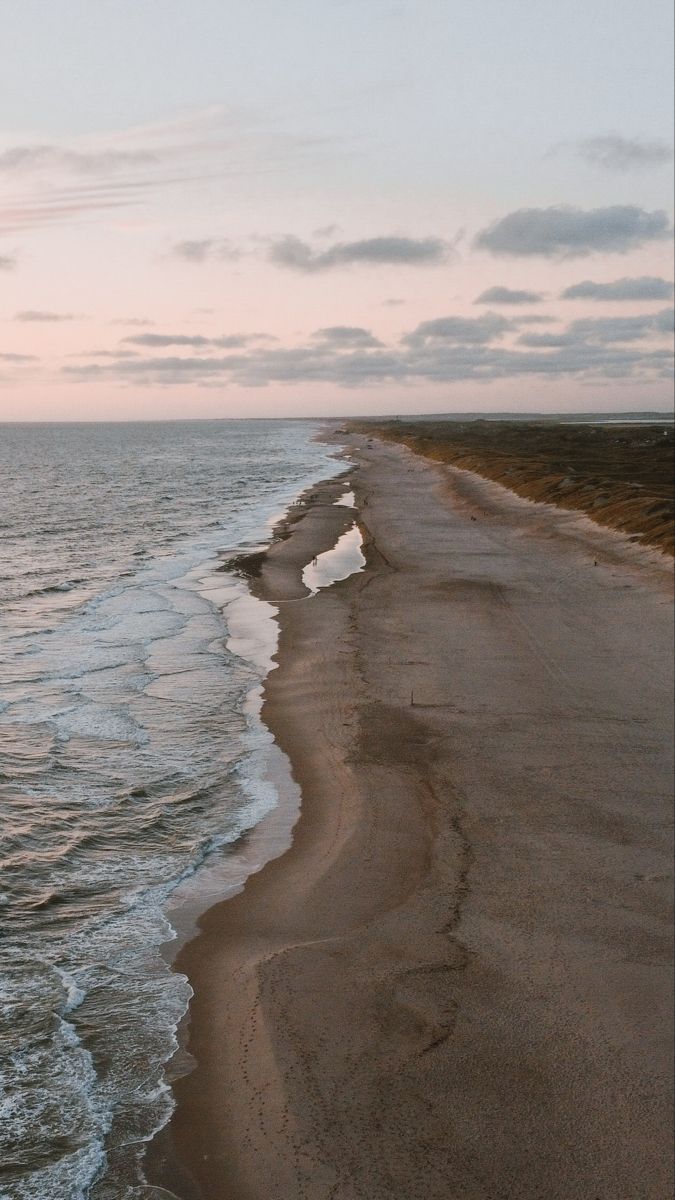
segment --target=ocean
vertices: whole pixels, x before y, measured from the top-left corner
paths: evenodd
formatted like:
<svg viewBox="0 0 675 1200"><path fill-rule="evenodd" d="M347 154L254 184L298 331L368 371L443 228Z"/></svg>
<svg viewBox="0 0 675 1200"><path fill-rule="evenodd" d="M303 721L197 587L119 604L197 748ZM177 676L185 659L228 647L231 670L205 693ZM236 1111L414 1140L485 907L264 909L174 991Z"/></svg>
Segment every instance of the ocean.
<svg viewBox="0 0 675 1200"><path fill-rule="evenodd" d="M260 723L256 698L269 665L275 634L257 631L247 587L223 567L228 555L266 543L274 520L309 484L345 470L328 446L316 440L317 423L284 420L0 426L0 1200L128 1200L151 1195L142 1179L144 1145L167 1121L173 1108L166 1067L177 1046L176 1030L191 997L188 982L167 964L166 946L175 936L168 914L175 890L210 867L276 803L275 790L264 767L271 738Z"/></svg>

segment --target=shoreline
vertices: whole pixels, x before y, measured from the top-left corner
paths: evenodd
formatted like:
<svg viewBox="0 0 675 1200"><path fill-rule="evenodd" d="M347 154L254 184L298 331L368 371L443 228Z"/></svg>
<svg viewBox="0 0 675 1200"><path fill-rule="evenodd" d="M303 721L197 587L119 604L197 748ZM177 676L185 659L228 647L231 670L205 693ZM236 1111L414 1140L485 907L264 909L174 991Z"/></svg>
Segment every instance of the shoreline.
<svg viewBox="0 0 675 1200"><path fill-rule="evenodd" d="M310 598L309 592L299 584L296 595L283 595L276 599L270 594L262 595L258 583L261 567L275 545L286 540L297 522L308 514L308 505L315 499L336 503L335 497L343 494L352 469L350 465L343 471L304 488L290 504L271 521L269 541L251 549L227 552L210 576L215 581L221 572L239 578L243 590L241 595L215 601L222 610L228 629L227 648L263 673L260 682L252 687L245 698L244 711L254 713L253 729L260 725L270 736L270 741L262 752L264 767L256 776L257 782L273 787L279 801L225 848L225 858L208 865L182 883L171 895L165 909L177 936L164 946L165 961L173 963L183 944L198 933L198 920L211 906L236 894L244 887L247 879L288 848L300 805L300 795L287 758L282 753L262 717L265 683L277 665L279 604ZM336 536L354 519L351 508L335 519ZM273 626L275 651L271 652L269 635L261 631L268 625ZM331 547L323 537L320 552ZM234 618L232 606L238 606Z"/></svg>
<svg viewBox="0 0 675 1200"><path fill-rule="evenodd" d="M600 864L622 844L614 827L630 819L596 803L600 780L591 749L611 776L605 742L619 720L639 757L647 736L621 708L631 709L605 646L604 676L595 694L586 675L569 685L570 650L542 631L532 663L529 656L541 614L523 631L524 611L546 603L534 576L514 580L498 560L516 556L523 538L561 588L572 564L587 603L620 605L630 640L637 635L636 590L658 628L647 655L656 661L668 625L660 618L666 586L613 549L587 581L589 545L570 543L497 497L495 512L478 522L474 480L448 504L448 476L436 466L363 438L353 476L367 562L366 571L296 605L302 566L335 541L335 515L319 502L287 527L290 535L272 544L253 589L262 599L281 599L278 668L266 679L263 719L290 760L303 803L290 848L247 879L243 892L210 908L199 921L201 934L181 949L177 964L194 984L189 1043L199 1067L174 1085L178 1106L163 1142L151 1151L149 1176L186 1200L325 1200L445 1198L451 1179L460 1197L539 1196L632 1200L639 1179L645 1196L660 1198L668 1168L647 1143L664 1137L654 1105L642 1101L613 1124L599 1110L628 1083L640 1086L638 1059L643 1056L666 1088L661 1045L622 1047L619 1073L603 1043L613 1036L603 1024L603 972L621 973L627 934L620 919L598 918L596 906L620 889L625 903L640 908L651 975L649 987L624 979L635 1010L629 1026L639 1028L648 1001L661 1009L667 989L653 946L661 937L664 835L653 841L653 813L644 813L632 859L660 884L657 910L625 882L625 865L605 880ZM558 752L546 723L562 734L565 752L597 796L591 815L572 808L546 772L545 759ZM572 1099L580 1085L598 1096L598 1111L580 1123ZM540 788L531 798L513 759L514 737ZM570 872L587 874L585 909L568 893ZM597 724L593 746L577 749L580 713ZM521 853L527 840L546 850L547 877ZM545 948L558 936L567 952L567 982ZM507 803L497 843L488 801L496 794ZM529 741L518 704L541 726ZM583 841L586 825L600 842L604 857ZM657 773L661 788L668 768L660 742ZM557 863L553 844L567 837L566 856ZM510 1099L506 1115L495 1101L505 1086ZM544 911L529 929L534 894ZM535 802L548 794L545 824ZM589 958L585 938L603 944ZM582 1147L568 1140L576 1120ZM585 1059L574 1048L582 1030ZM587 1078L589 1047L596 1077Z"/></svg>
<svg viewBox="0 0 675 1200"><path fill-rule="evenodd" d="M223 568L237 575L248 588L250 597L272 606L271 619L278 624L282 605L313 598L302 581L302 567L315 556L332 551L339 538L353 525L356 514L352 506L341 507L339 500L349 492L349 482L355 466L349 462L342 471L306 487L271 525L271 539L265 546L237 553L223 560ZM175 938L164 946L164 957L174 970L183 971L179 961L184 947L198 936L202 920L213 908L228 903L245 889L250 879L290 850L301 805L301 796L289 760L275 739L264 777L276 787L279 803L228 847L226 858L206 870L196 883L189 879L186 895L178 890L165 909L175 931ZM180 1191L180 1200L191 1200L202 1195L176 1154L169 1122L148 1143L145 1160L147 1195L173 1196L175 1187ZM189 1041L192 1003L177 1030L178 1048L169 1067L168 1078L171 1085L191 1072ZM260 689L262 696L259 717L264 725L265 692L271 675L277 665L278 649ZM303 538L297 539L299 524L310 516L311 531L303 529ZM279 570L275 560L281 549L283 563ZM259 579L265 564L266 584ZM287 543L293 535L292 549ZM322 509L322 519L316 520Z"/></svg>

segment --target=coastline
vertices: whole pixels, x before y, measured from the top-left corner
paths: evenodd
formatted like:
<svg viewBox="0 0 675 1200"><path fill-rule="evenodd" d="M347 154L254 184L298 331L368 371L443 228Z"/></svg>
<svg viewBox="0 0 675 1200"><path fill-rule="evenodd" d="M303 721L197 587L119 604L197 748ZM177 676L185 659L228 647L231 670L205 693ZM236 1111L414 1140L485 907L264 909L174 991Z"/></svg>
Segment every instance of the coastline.
<svg viewBox="0 0 675 1200"><path fill-rule="evenodd" d="M178 1108L151 1160L152 1180L188 1200L447 1198L451 1181L458 1197L655 1198L667 1194L667 1076L661 1030L648 1032L654 1009L665 1014L668 995L664 942L667 837L658 801L668 783L667 724L664 720L667 577L611 542L597 572L581 526L576 539L562 538L545 513L523 514L498 496L489 515L475 484L394 447L356 439L360 463L352 476L367 559L366 571L300 603L302 566L335 542L350 515L316 485L317 502L300 506L266 556L252 590L280 605L279 667L266 682L263 718L290 761L303 801L290 848L249 878L243 891L202 915L199 936L182 948L177 965L193 982L189 1045L199 1067L174 1085ZM616 662L637 640L640 656L627 689ZM597 619L603 612L619 623L598 643Z"/></svg>
<svg viewBox="0 0 675 1200"><path fill-rule="evenodd" d="M275 544L286 541L297 522L308 516L313 499L333 505L346 489L351 467L307 487L269 523L269 541L252 549L219 552L220 564L209 572L207 595L221 608L229 631L225 646L239 658L251 663L261 680L248 691L243 709L253 721L246 737L252 737L257 758L255 782L274 792L279 801L228 845L224 858L205 866L178 886L172 893L164 910L174 929L175 937L164 945L164 960L173 964L183 944L197 934L199 917L213 904L236 894L244 887L248 877L288 848L300 805L300 792L292 777L290 765L261 716L265 682L277 665L276 658L279 626L277 600L282 604L310 596L299 580L289 588L281 577L278 598L268 587L263 594L258 584L260 569ZM327 533L316 539L318 555L332 548L332 539L354 522L354 511L337 508ZM230 580L235 575L240 582L241 592L233 594ZM263 746L259 745L261 731L266 735Z"/></svg>
<svg viewBox="0 0 675 1200"><path fill-rule="evenodd" d="M279 624L279 614L284 605L312 598L302 581L303 569L315 557L332 551L337 540L354 525L356 513L350 505L343 506L354 464L347 463L342 471L309 485L270 525L270 541L263 547L224 556L221 569L239 576L246 586L252 603L263 600L267 612L244 619L243 629L261 619ZM166 914L174 928L175 938L164 945L164 958L174 969L183 973L182 950L198 935L204 915L237 897L255 875L290 849L300 809L300 791L290 764L275 738L265 752L266 766L263 778L277 790L278 804L228 847L227 856L178 889L166 907ZM176 1152L170 1124L160 1129L146 1148L145 1167L150 1180L142 1193L148 1197L180 1195L180 1200L189 1200L201 1194ZM192 1005L183 1018L178 1031L178 1047L168 1072L172 1088L177 1091L177 1081L193 1069L194 1061L189 1045ZM271 671L258 691L264 696ZM260 719L265 704L255 699ZM279 654L275 652L269 670L274 671ZM265 583L261 585L260 574L265 563ZM281 549L282 564L276 561Z"/></svg>

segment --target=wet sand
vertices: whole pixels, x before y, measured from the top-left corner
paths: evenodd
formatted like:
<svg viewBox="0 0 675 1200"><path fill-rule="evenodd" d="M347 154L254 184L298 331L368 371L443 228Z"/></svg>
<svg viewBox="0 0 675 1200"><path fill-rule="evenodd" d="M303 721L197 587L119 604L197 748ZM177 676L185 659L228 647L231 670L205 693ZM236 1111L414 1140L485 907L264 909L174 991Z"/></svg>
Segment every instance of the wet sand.
<svg viewBox="0 0 675 1200"><path fill-rule="evenodd" d="M574 514L530 503L464 470L432 464L399 446L354 438L359 465L352 477L367 555L366 571L303 601L302 568L349 527L351 512L333 505L334 491L319 488L263 562L254 588L281 603L279 665L268 679L263 716L288 756L303 794L291 848L249 879L241 894L210 909L176 963L194 985L189 1044L198 1068L175 1085L178 1107L152 1178L186 1200L606 1200L663 1200L671 1195L670 1125L672 674L672 575L665 560Z"/></svg>

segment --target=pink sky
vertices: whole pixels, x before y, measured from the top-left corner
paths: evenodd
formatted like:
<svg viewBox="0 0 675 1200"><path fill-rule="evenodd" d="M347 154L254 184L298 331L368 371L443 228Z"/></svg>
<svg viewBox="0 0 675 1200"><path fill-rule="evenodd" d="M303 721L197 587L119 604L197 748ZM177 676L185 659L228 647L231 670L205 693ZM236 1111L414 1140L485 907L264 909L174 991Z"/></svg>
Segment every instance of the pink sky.
<svg viewBox="0 0 675 1200"><path fill-rule="evenodd" d="M566 23L547 1L548 22L531 29L515 0L482 6L507 23L487 34L479 17L447 21L447 6L429 0L415 6L374 1L366 14L350 2L321 1L326 38L307 24L307 3L292 0L285 24L263 36L248 72L237 55L255 33L246 5L235 3L226 22L222 6L199 0L180 47L168 38L184 10L171 0L148 77L113 73L105 51L111 37L140 56L139 41L158 32L103 0L99 32L77 24L79 0L56 0L65 45L70 21L80 40L68 41L61 67L69 85L50 95L52 46L32 0L21 8L23 69L10 69L8 123L0 133L0 419L103 419L514 410L562 411L667 408L672 394L669 351L672 346L671 134L666 102L670 68L661 48L668 6L660 4L652 32L631 3L604 42L587 48L583 28L602 19L606 0L592 0ZM623 88L638 36L654 67L639 96ZM503 293L477 304L479 295L494 287L535 294L532 300ZM586 296L562 298L564 290L585 282ZM345 58L350 44L373 52ZM444 54L453 57L453 72L443 72ZM507 84L518 63L518 88ZM171 71L180 49L181 72Z"/></svg>

